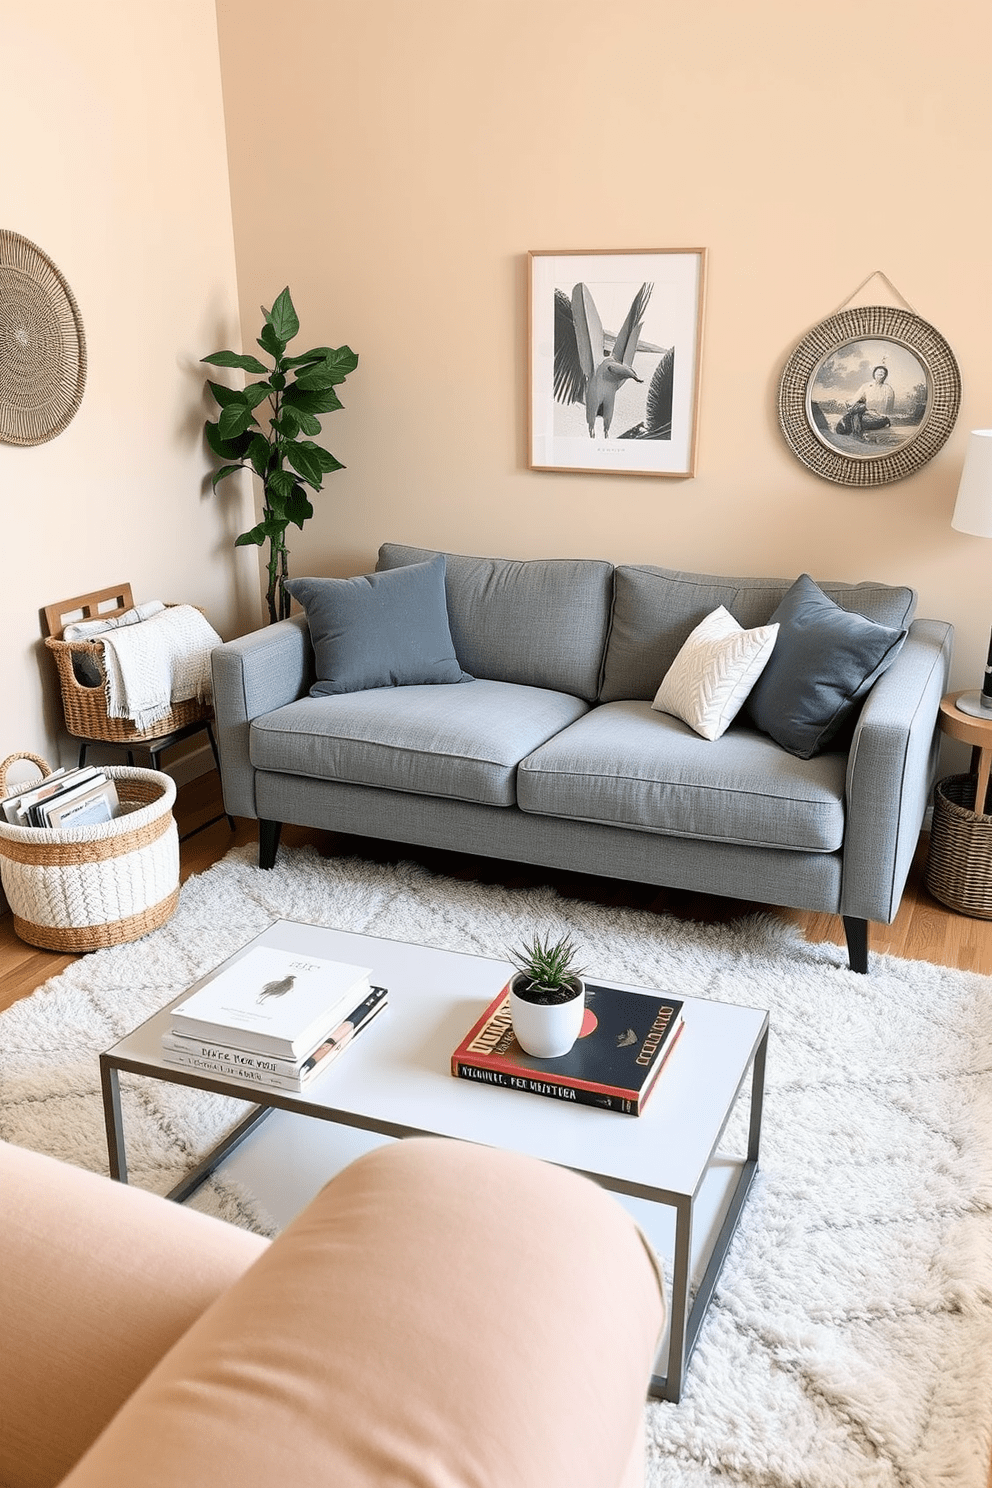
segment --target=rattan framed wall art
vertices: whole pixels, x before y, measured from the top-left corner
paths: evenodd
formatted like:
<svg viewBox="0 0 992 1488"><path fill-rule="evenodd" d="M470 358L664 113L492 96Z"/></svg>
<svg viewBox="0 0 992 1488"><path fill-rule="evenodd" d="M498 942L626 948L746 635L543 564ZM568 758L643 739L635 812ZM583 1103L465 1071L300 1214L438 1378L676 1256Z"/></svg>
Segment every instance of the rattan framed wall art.
<svg viewBox="0 0 992 1488"><path fill-rule="evenodd" d="M911 311L881 304L840 310L815 326L797 345L785 365L779 387L778 410L781 429L795 456L819 477L838 483L866 488L902 479L917 471L939 451L953 429L960 406L961 384L957 363L947 342L933 326Z"/></svg>
<svg viewBox="0 0 992 1488"><path fill-rule="evenodd" d="M82 319L72 289L50 258L35 243L10 230L0 229L0 442L18 445L36 445L52 439L65 430L81 404L86 378L86 346Z"/></svg>

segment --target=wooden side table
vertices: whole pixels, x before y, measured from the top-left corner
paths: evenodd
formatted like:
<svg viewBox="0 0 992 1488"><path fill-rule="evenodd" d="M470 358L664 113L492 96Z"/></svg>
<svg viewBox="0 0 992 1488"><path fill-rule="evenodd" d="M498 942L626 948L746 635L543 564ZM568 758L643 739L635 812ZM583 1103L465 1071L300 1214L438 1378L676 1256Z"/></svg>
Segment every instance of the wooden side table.
<svg viewBox="0 0 992 1488"><path fill-rule="evenodd" d="M975 811L987 811L990 776L992 772L992 711L984 717L973 716L959 710L956 706L957 701L967 690L946 694L939 706L938 722L941 732L950 737L972 745L972 771L976 776Z"/></svg>

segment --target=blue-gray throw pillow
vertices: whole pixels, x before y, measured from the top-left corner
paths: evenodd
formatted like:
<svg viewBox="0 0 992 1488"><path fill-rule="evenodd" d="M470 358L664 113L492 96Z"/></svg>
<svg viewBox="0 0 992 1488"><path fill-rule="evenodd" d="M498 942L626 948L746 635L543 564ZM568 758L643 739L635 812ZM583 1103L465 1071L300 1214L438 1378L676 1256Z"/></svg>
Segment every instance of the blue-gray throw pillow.
<svg viewBox="0 0 992 1488"><path fill-rule="evenodd" d="M316 680L310 690L312 696L332 695L392 686L456 683L472 679L459 666L451 638L445 595L445 558L441 554L430 561L347 579L303 578L290 580L285 586L305 611L315 655Z"/></svg>
<svg viewBox="0 0 992 1488"><path fill-rule="evenodd" d="M769 661L747 699L745 710L755 725L793 755L807 760L823 750L852 716L876 680L894 660L908 632L879 624L838 606L805 573L791 587L769 620L779 625L779 633Z"/></svg>

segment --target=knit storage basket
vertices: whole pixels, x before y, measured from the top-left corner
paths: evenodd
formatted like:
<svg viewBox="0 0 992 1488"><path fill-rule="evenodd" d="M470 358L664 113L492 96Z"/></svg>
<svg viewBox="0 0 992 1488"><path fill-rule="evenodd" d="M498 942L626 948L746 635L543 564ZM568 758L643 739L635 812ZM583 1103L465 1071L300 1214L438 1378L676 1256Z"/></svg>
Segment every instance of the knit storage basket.
<svg viewBox="0 0 992 1488"><path fill-rule="evenodd" d="M948 907L973 918L992 919L992 816L974 810L976 783L975 776L964 774L947 777L938 783L934 792L934 805L926 880L927 887L933 896Z"/></svg>
<svg viewBox="0 0 992 1488"><path fill-rule="evenodd" d="M16 934L28 944L64 952L83 952L135 940L164 924L173 915L179 899L179 840L172 808L177 790L173 779L161 772L126 766L103 767L116 786L122 813L108 822L61 829L17 826L0 820L0 879L12 912ZM30 759L47 775L52 771L39 757L20 754L0 763L0 795L7 794L7 770L15 760Z"/></svg>

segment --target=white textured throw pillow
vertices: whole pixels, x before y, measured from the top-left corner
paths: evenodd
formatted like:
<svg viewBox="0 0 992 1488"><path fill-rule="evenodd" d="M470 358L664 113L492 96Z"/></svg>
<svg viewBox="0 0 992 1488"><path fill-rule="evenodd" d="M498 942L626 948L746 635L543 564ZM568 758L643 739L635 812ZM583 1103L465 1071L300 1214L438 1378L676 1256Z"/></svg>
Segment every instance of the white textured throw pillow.
<svg viewBox="0 0 992 1488"><path fill-rule="evenodd" d="M722 735L738 712L771 656L779 629L778 623L745 631L724 607L720 606L697 625L680 650L660 686L652 704L653 709L678 717L704 738L713 741Z"/></svg>

